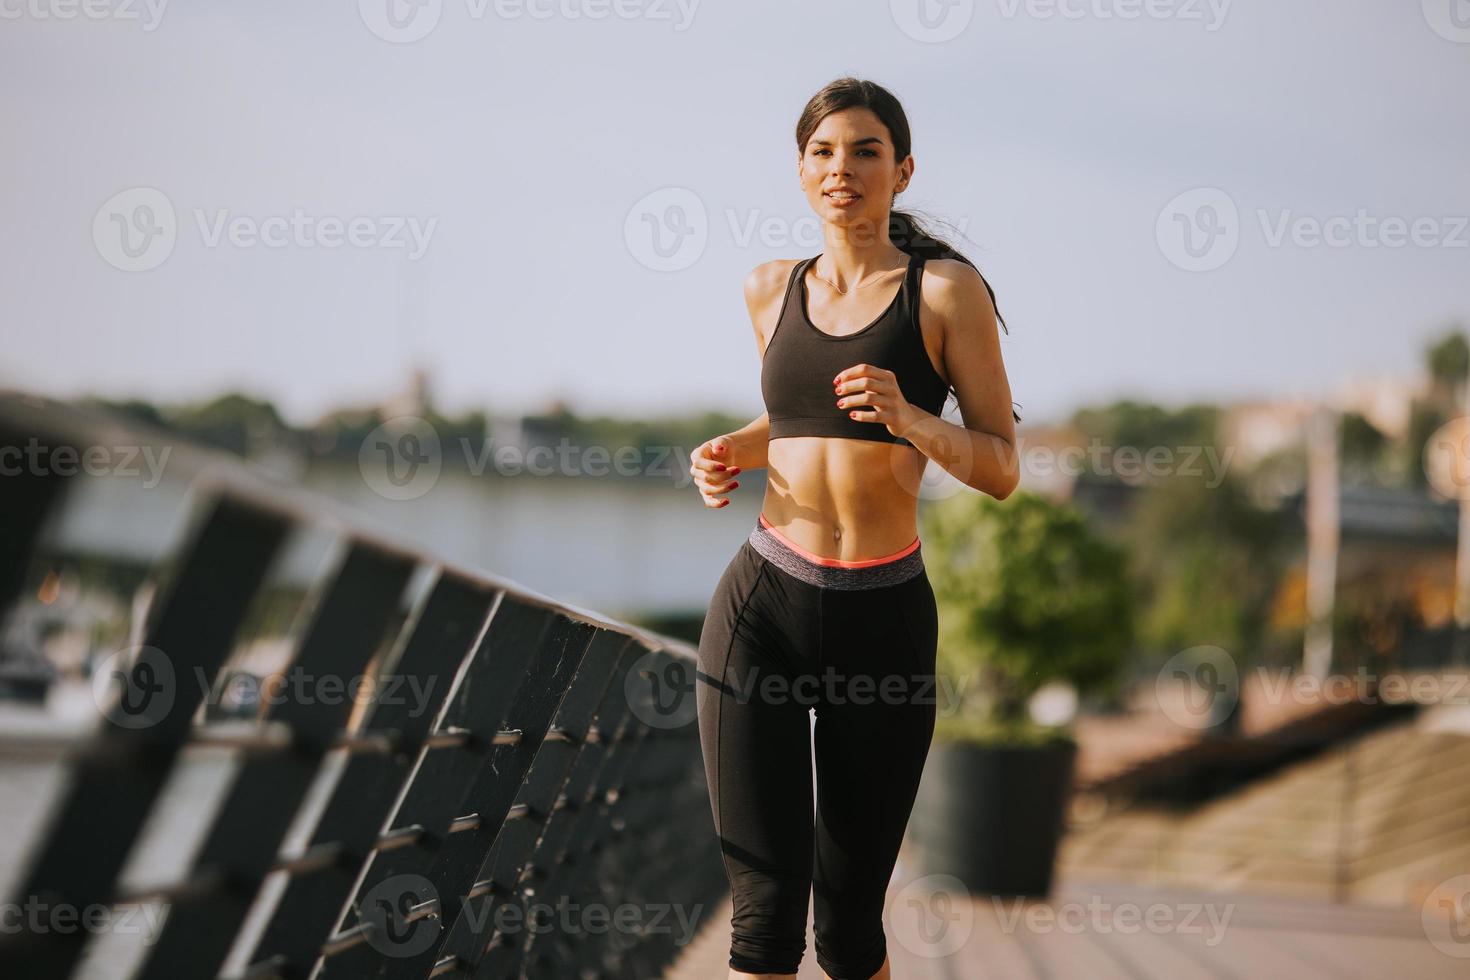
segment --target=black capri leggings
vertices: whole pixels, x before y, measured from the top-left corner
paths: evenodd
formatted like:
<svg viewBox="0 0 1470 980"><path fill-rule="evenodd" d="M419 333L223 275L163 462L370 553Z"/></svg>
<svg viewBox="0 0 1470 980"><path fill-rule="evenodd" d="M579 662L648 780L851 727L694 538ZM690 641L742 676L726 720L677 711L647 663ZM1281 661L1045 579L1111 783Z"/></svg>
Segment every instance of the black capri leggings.
<svg viewBox="0 0 1470 980"><path fill-rule="evenodd" d="M770 528L762 514L719 580L702 630L696 683L698 720L708 786L733 901L730 967L748 973L795 974L805 949L807 908L811 898L817 962L835 980L867 980L881 968L887 951L882 919L885 896L934 731L937 610L917 539L899 553L863 562L839 562L809 553Z"/></svg>

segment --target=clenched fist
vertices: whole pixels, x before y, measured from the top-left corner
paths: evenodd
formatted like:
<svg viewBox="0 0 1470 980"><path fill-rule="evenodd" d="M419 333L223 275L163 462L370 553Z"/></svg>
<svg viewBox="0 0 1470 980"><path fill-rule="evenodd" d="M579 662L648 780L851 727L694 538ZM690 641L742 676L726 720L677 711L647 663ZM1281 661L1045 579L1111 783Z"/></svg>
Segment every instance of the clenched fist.
<svg viewBox="0 0 1470 980"><path fill-rule="evenodd" d="M718 509L729 504L729 498L722 496L740 485L734 478L740 471L740 467L724 462L732 458L733 448L728 436L718 436L698 446L691 454L690 472L699 491L706 507Z"/></svg>

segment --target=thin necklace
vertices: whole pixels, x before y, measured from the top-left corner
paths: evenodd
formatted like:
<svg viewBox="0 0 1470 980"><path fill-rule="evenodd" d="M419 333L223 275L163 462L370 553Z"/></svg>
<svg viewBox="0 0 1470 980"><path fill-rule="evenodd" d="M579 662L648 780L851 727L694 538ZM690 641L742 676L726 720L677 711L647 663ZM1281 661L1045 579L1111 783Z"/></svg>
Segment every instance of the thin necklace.
<svg viewBox="0 0 1470 980"><path fill-rule="evenodd" d="M844 295L851 290L858 289L867 284L867 280L873 279L874 277L888 274L894 271L900 271L897 269L880 271L869 276L864 280L853 286L843 289L819 274L815 270L815 264L813 263L811 270L816 277L830 286L837 292Z"/></svg>

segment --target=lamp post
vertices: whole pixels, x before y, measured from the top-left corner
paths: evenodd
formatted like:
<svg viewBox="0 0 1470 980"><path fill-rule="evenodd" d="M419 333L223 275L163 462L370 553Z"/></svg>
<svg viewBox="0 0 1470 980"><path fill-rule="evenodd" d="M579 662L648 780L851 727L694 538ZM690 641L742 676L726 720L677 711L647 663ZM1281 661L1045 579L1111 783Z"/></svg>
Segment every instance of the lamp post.
<svg viewBox="0 0 1470 980"><path fill-rule="evenodd" d="M1306 585L1307 623L1304 642L1303 667L1305 674L1324 680L1331 669L1333 658L1333 617L1340 532L1338 443L1339 413L1329 406L1319 405L1312 412L1306 425L1308 465L1306 504L1307 545L1307 581Z"/></svg>

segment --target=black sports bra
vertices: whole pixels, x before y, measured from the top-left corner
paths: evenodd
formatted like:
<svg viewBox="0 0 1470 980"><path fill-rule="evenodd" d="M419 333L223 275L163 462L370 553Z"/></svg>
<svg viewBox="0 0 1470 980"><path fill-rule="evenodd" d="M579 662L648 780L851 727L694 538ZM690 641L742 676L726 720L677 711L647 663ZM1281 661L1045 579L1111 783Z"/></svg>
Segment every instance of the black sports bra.
<svg viewBox="0 0 1470 980"><path fill-rule="evenodd" d="M797 262L790 275L777 324L766 346L761 369L762 394L769 418L769 439L804 436L856 439L910 445L910 441L891 435L884 424L854 420L847 415L849 410L871 411L860 405L854 409L837 408L832 379L837 373L861 362L893 370L906 401L932 414L940 414L948 389L927 354L919 324L919 295L924 258L911 255L903 283L886 310L867 326L852 334L837 336L825 333L812 324L807 313L806 270L820 255Z"/></svg>

